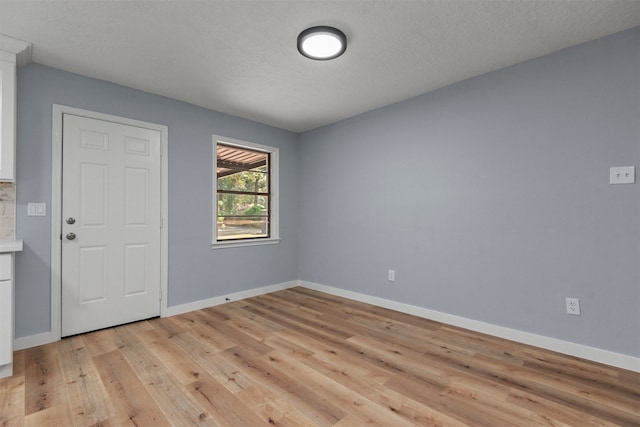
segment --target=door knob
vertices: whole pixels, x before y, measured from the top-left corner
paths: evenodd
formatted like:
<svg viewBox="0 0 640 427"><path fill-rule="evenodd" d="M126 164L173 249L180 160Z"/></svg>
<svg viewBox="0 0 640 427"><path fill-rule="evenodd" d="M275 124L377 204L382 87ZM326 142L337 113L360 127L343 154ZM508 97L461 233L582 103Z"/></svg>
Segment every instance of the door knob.
<svg viewBox="0 0 640 427"><path fill-rule="evenodd" d="M70 225L74 224L76 222L75 218L71 217L70 217L66 219L66 223Z"/></svg>
<svg viewBox="0 0 640 427"><path fill-rule="evenodd" d="M66 238L69 240L74 240L76 238L76 234L72 232L66 235Z"/></svg>

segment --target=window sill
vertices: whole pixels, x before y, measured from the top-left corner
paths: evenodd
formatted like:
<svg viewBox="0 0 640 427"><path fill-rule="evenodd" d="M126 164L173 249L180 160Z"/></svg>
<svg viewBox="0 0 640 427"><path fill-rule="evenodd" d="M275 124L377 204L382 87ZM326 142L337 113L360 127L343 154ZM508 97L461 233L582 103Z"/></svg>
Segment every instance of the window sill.
<svg viewBox="0 0 640 427"><path fill-rule="evenodd" d="M211 243L211 249L218 249L236 247L258 246L267 245L278 244L281 239L279 238L270 238L266 239L246 240L228 241L224 241Z"/></svg>

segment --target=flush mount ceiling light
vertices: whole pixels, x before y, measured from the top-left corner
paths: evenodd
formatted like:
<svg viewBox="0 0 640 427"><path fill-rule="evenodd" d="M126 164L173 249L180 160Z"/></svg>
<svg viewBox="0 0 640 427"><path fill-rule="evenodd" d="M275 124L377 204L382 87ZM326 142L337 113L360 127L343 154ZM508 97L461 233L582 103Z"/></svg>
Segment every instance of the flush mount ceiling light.
<svg viewBox="0 0 640 427"><path fill-rule="evenodd" d="M336 58L343 54L346 49L346 37L344 33L336 28L325 26L316 26L305 30L300 33L297 40L297 46L300 53L308 58L316 60L328 60Z"/></svg>

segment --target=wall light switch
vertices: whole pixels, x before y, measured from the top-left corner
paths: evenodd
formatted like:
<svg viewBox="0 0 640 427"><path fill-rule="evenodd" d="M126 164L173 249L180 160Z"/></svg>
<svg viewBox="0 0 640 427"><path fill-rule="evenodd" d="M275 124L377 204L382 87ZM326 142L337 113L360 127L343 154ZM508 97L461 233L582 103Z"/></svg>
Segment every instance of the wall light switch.
<svg viewBox="0 0 640 427"><path fill-rule="evenodd" d="M46 216L46 203L28 203L27 206L27 216Z"/></svg>
<svg viewBox="0 0 640 427"><path fill-rule="evenodd" d="M610 167L610 184L631 184L635 183L635 166L628 166L624 167Z"/></svg>

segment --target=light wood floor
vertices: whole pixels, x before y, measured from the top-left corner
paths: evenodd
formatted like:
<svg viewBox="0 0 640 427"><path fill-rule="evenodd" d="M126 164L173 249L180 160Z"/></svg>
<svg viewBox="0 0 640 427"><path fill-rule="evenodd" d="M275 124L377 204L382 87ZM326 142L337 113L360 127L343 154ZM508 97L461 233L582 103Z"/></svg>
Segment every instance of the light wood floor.
<svg viewBox="0 0 640 427"><path fill-rule="evenodd" d="M0 381L0 425L53 426L183 426L196 425L219 426L413 426L417 425L472 426L583 426L640 425L640 374L605 366L440 324L435 322L301 288L296 288L168 318L145 321L69 338L56 343L15 352L15 376Z"/></svg>

